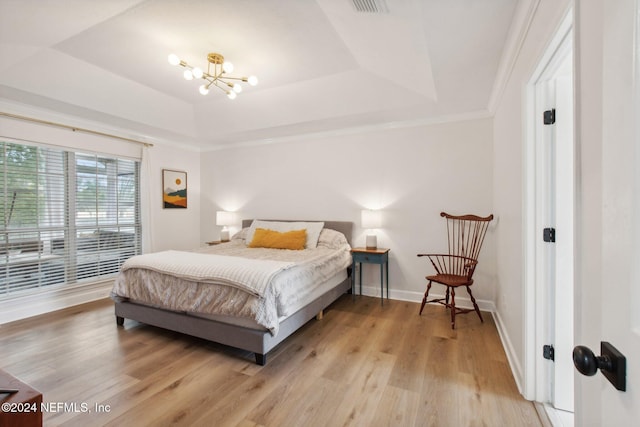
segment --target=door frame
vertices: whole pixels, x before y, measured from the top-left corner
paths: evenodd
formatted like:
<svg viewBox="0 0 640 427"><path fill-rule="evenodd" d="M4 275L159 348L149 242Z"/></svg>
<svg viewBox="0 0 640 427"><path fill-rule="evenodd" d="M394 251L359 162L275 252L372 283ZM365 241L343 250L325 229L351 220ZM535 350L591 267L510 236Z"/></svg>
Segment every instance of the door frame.
<svg viewBox="0 0 640 427"><path fill-rule="evenodd" d="M547 402L551 399L549 386L550 376L550 367L541 360L542 346L548 338L548 320L552 314L547 306L548 294L547 290L537 285L546 273L544 262L539 255L542 242L542 231L538 222L540 206L539 198L541 182L542 166L538 160L539 155L537 149L540 133L537 128L542 118L536 112L536 103L538 84L550 75L553 70L573 48L573 33L574 9L571 3L561 22L540 59L525 89L525 102L524 115L525 131L523 153L524 179L523 222L523 253L524 267L523 272L524 294L524 381L523 394L526 399L539 402Z"/></svg>

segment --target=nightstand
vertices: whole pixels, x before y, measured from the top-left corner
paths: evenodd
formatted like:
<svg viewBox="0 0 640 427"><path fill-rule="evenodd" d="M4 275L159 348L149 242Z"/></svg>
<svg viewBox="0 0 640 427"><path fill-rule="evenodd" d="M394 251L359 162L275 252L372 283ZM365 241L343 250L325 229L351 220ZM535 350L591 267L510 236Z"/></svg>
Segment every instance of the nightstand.
<svg viewBox="0 0 640 427"><path fill-rule="evenodd" d="M378 248L372 249L360 247L351 249L353 264L352 270L354 275L352 282L352 292L355 296L355 278L356 264L360 264L359 278L360 284L360 295L362 295L362 263L375 264L379 264L380 266L381 303L383 306L384 296L384 280L385 266L386 268L386 281L387 299L389 299L388 256L390 249L384 248Z"/></svg>
<svg viewBox="0 0 640 427"><path fill-rule="evenodd" d="M15 410L0 410L0 426L33 426L41 427L43 423L43 415L41 407L43 396L40 392L4 371L0 370L0 388L14 389L18 391L11 393L0 393L0 399L4 405L7 405Z"/></svg>

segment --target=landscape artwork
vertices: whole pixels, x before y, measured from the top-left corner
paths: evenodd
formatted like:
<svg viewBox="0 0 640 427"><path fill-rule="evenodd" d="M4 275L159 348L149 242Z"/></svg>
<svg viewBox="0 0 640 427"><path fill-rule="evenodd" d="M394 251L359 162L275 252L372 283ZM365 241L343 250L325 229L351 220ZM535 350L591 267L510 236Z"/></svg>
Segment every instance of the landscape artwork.
<svg viewBox="0 0 640 427"><path fill-rule="evenodd" d="M163 207L168 208L187 209L187 172L163 169Z"/></svg>

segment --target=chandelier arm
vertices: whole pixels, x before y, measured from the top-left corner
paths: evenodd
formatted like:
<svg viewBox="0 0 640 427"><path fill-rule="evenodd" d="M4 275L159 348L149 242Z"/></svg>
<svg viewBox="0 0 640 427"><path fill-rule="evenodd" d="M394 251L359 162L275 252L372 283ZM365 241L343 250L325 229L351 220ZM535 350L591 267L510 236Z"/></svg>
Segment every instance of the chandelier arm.
<svg viewBox="0 0 640 427"><path fill-rule="evenodd" d="M216 80L222 77L223 72L217 73L217 70L214 70L214 74L212 74L208 72L203 74L215 80Z"/></svg>
<svg viewBox="0 0 640 427"><path fill-rule="evenodd" d="M225 78L220 78L215 80L217 81L229 87L229 88L233 88L234 84L225 80L228 77L223 77Z"/></svg>
<svg viewBox="0 0 640 427"><path fill-rule="evenodd" d="M202 79L205 80L206 88L209 89L211 85L215 83L215 80L211 80L203 77Z"/></svg>
<svg viewBox="0 0 640 427"><path fill-rule="evenodd" d="M220 79L222 79L239 80L245 82L249 81L248 80L248 77L237 77L225 76Z"/></svg>
<svg viewBox="0 0 640 427"><path fill-rule="evenodd" d="M208 74L215 80L217 80L224 72L222 68L222 65L214 62L209 61L208 66ZM210 68L212 64L213 66L213 74L210 74Z"/></svg>
<svg viewBox="0 0 640 427"><path fill-rule="evenodd" d="M215 80L215 81L211 83L214 84L217 88L221 90L226 94L228 93L228 90L225 88L218 85L218 81L220 80Z"/></svg>
<svg viewBox="0 0 640 427"><path fill-rule="evenodd" d="M202 78L209 81L216 81L220 79L220 76L213 75L208 73L203 73L203 74Z"/></svg>
<svg viewBox="0 0 640 427"><path fill-rule="evenodd" d="M179 64L181 66L187 69L192 70L195 68L184 61L181 60Z"/></svg>

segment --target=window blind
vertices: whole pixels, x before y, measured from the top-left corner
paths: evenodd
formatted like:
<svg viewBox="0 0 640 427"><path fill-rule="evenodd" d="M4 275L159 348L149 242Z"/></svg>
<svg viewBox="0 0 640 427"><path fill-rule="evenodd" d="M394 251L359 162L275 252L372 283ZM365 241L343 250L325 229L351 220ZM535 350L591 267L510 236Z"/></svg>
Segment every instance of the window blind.
<svg viewBox="0 0 640 427"><path fill-rule="evenodd" d="M0 299L28 290L44 289L48 286L88 282L115 275L126 258L141 252L141 232L139 194L139 161L0 141L0 264Z"/></svg>

